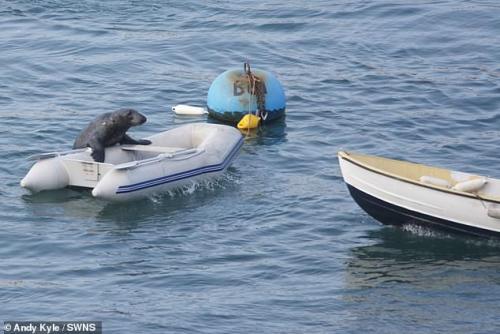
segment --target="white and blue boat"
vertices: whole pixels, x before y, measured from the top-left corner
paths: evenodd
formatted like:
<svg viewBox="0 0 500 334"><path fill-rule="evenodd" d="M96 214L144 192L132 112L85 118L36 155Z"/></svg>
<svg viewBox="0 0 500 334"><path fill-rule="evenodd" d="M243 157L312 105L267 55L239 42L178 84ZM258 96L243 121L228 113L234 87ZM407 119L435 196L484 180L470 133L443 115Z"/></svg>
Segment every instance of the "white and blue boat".
<svg viewBox="0 0 500 334"><path fill-rule="evenodd" d="M500 180L472 174L423 165L415 163L390 159L381 157L341 151L338 155L341 171L345 182L352 197L361 208L381 223L395 225L415 224L441 228L486 237L500 237Z"/></svg>
<svg viewBox="0 0 500 334"><path fill-rule="evenodd" d="M92 195L97 198L114 201L126 201L178 188L194 182L217 177L225 171L237 155L243 143L243 137L237 129L225 125L201 124L188 124L150 136L151 145L116 145L105 149L105 162L99 163L94 161L90 154L90 148L63 152L46 153L30 157L36 162L21 182L21 186L33 192L60 189L66 187L80 187L92 189Z"/></svg>

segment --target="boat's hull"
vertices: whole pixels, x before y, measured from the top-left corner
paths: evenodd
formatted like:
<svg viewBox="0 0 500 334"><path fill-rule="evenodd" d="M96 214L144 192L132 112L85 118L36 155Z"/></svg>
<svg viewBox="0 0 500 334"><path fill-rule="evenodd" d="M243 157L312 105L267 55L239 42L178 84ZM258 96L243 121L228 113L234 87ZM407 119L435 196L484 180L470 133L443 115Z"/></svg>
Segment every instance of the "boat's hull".
<svg viewBox="0 0 500 334"><path fill-rule="evenodd" d="M396 225L415 224L434 227L481 236L500 237L500 220L487 216L487 206L499 204L480 200L476 198L453 193L404 181L367 168L339 154L339 161L343 177L351 195L358 205L372 217L384 224Z"/></svg>
<svg viewBox="0 0 500 334"><path fill-rule="evenodd" d="M500 232L493 231L461 224L454 221L443 219L415 211L410 210L384 201L368 194L348 184L347 185L348 189L355 202L368 214L380 222L387 225L395 225L399 226L410 225L417 225L462 233L470 234L483 237L493 237L500 238Z"/></svg>
<svg viewBox="0 0 500 334"><path fill-rule="evenodd" d="M162 193L181 188L192 183L213 179L218 177L226 171L237 155L243 143L243 137L233 136L230 149L223 159L214 163L207 163L208 159L204 155L205 153L193 157L189 157L184 161L159 161L158 163L147 166L140 170L129 172L121 170L113 170L106 175L103 179L92 191L93 196L99 198L114 201L126 201L148 196L152 194Z"/></svg>

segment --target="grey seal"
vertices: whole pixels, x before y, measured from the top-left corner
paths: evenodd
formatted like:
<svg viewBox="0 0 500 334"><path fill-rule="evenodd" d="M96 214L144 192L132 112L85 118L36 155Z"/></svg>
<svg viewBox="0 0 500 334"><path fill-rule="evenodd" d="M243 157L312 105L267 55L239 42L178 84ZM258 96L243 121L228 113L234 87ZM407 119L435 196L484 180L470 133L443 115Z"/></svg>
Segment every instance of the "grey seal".
<svg viewBox="0 0 500 334"><path fill-rule="evenodd" d="M74 142L73 149L89 147L92 149L92 157L97 162L104 162L105 158L105 147L113 146L118 143L123 144L148 145L152 142L144 139L136 140L125 134L130 127L140 125L146 122L147 118L136 110L124 108L113 112L101 114L86 127L79 135Z"/></svg>

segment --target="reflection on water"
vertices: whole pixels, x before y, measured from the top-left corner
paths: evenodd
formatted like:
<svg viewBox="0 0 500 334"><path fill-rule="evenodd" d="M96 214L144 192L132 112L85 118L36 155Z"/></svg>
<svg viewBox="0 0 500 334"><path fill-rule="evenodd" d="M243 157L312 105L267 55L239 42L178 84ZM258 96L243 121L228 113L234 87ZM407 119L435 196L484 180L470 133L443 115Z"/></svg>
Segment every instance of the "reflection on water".
<svg viewBox="0 0 500 334"><path fill-rule="evenodd" d="M262 145L266 146L279 144L287 142L286 137L287 136L286 129L287 125L286 120L286 115L270 123L264 124L255 129L245 130L240 130L242 134L246 139L245 143L253 145ZM208 117L207 119L207 123L224 124L218 120Z"/></svg>
<svg viewBox="0 0 500 334"><path fill-rule="evenodd" d="M477 270L489 268L500 268L500 241L494 240L475 239L468 237L452 236L438 232L431 232L431 235L425 236L391 227L386 227L381 230L371 232L370 237L377 240L375 244L352 249L352 259L348 262L347 280L348 284L355 287L375 287L392 282L404 282L414 284L422 284L426 286L443 284L443 280L426 280L426 276L431 276L453 268L459 268L463 270Z"/></svg>
<svg viewBox="0 0 500 334"><path fill-rule="evenodd" d="M500 241L495 241L450 235L426 231L425 235L391 227L386 227L380 230L370 232L369 237L374 244L351 249L351 259L347 262L345 281L348 292L343 296L346 302L353 305L357 326L366 326L376 317L381 325L390 332L396 328L401 332L401 326L409 328L422 321L430 322L425 325L433 327L452 324L450 332L454 332L453 325L458 332L469 333L474 332L475 324L483 319L496 317L500 309L496 299L490 297L500 295ZM467 310L468 305L481 310L472 317ZM441 316L435 317L434 312L439 312ZM489 292L485 290L484 286L490 286Z"/></svg>
<svg viewBox="0 0 500 334"><path fill-rule="evenodd" d="M238 188L240 175L237 169L230 166L225 173L217 178L193 182L181 188L160 193L138 200L126 202L110 202L98 200L92 197L90 190L82 188L70 188L23 195L22 198L32 215L40 218L60 216L66 219L85 221L91 219L103 224L99 224L106 230L113 229L106 223L111 222L120 230L132 230L148 221L156 220L179 221L183 213L194 211L198 208L208 206L214 198Z"/></svg>
<svg viewBox="0 0 500 334"><path fill-rule="evenodd" d="M34 203L32 204L41 203L62 203L74 200L83 198L90 195L90 192L87 190L73 188L66 188L57 190L49 191L44 191L36 193L25 193L20 197L27 203Z"/></svg>

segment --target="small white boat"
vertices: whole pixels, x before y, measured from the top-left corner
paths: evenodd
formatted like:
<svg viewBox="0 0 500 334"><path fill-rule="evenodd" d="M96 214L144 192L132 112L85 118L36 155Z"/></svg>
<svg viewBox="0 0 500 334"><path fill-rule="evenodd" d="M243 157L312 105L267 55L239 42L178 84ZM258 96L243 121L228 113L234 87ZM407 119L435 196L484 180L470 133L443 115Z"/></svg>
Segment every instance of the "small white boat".
<svg viewBox="0 0 500 334"><path fill-rule="evenodd" d="M395 225L416 224L438 227L481 236L491 236L500 237L500 180L408 162L348 152L339 151L338 155L341 171L345 182L351 195L360 207L373 217L382 223Z"/></svg>
<svg viewBox="0 0 500 334"><path fill-rule="evenodd" d="M21 186L33 192L58 189L70 186L91 188L93 197L102 199L118 201L134 199L184 186L190 182L218 176L226 170L239 151L243 143L242 134L236 129L225 125L209 124L188 124L146 138L152 141L152 145L116 145L105 149L105 161L101 163L95 162L90 155L90 148L60 152L42 154L31 157L36 162L21 182Z"/></svg>

